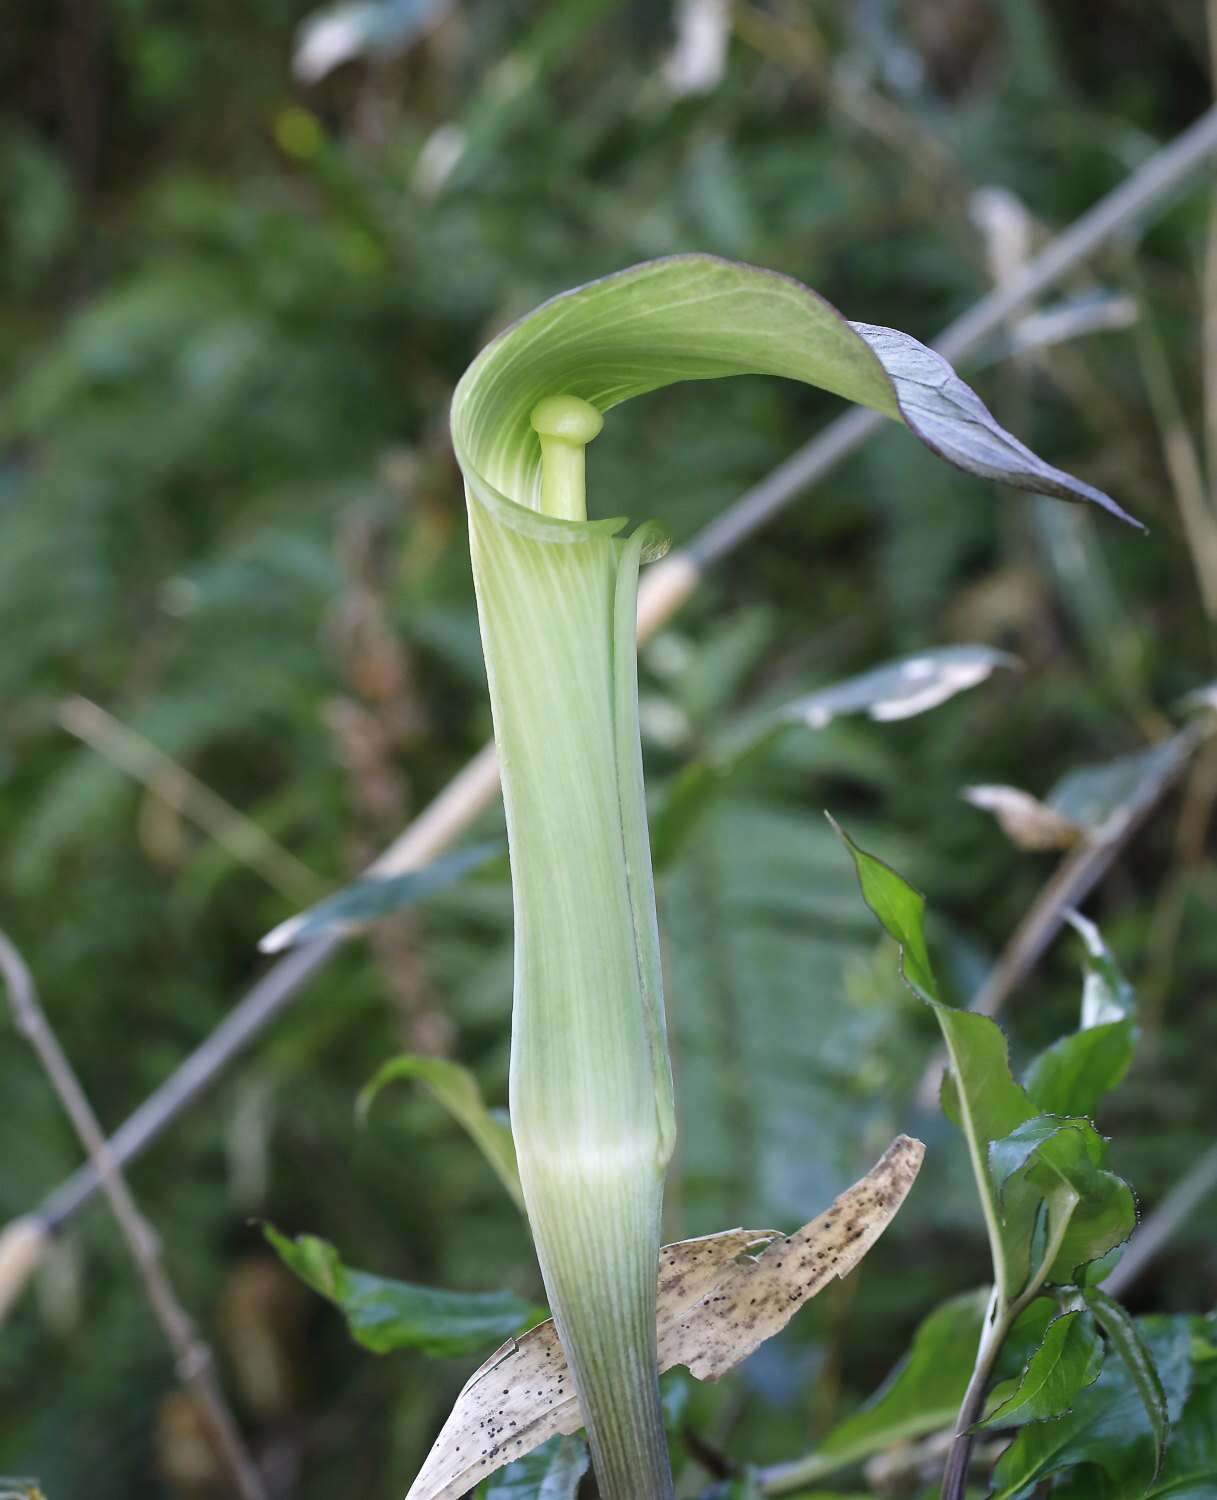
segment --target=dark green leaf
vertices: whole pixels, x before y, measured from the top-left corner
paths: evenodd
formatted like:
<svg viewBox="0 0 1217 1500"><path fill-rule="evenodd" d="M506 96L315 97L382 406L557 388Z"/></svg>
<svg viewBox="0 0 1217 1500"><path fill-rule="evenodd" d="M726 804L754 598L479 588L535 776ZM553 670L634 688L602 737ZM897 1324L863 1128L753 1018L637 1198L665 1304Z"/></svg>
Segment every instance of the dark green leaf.
<svg viewBox="0 0 1217 1500"><path fill-rule="evenodd" d="M1076 1310L1067 1312L1050 1323L1041 1344L1026 1367L1016 1391L979 1425L994 1428L1016 1427L1057 1416L1068 1408L1079 1391L1093 1383L1099 1375L1103 1360L1103 1345L1089 1313Z"/></svg>
<svg viewBox="0 0 1217 1500"><path fill-rule="evenodd" d="M1038 1115L990 1147L990 1161L995 1183L1004 1201L1004 1221L1011 1234L1026 1235L1038 1207L1035 1195L1015 1195L1010 1186L1018 1176L1049 1204L1049 1230L1054 1228L1059 1214L1067 1215L1068 1224L1047 1276L1052 1283L1074 1283L1080 1268L1102 1256L1129 1237L1137 1219L1131 1190L1120 1178L1100 1168L1106 1145L1087 1120Z"/></svg>
<svg viewBox="0 0 1217 1500"><path fill-rule="evenodd" d="M396 875L364 878L278 925L259 942L260 951L271 953L328 935L351 933L378 919L410 907L448 887L501 854L505 846L498 840L469 846L439 858L420 869Z"/></svg>
<svg viewBox="0 0 1217 1500"><path fill-rule="evenodd" d="M1125 1366L1143 1405L1155 1445L1155 1475L1161 1467L1170 1427L1170 1414L1164 1389L1150 1350L1133 1320L1119 1303L1098 1288L1089 1288L1084 1293L1085 1300Z"/></svg>
<svg viewBox="0 0 1217 1500"><path fill-rule="evenodd" d="M1079 1392L1069 1412L1058 1419L1023 1427L994 1470L994 1500L1025 1500L1042 1480L1077 1469L1080 1487L1069 1491L1074 1497L1102 1495L1104 1500L1139 1500L1149 1492L1157 1466L1157 1439L1142 1399L1123 1359L1108 1358L1096 1383ZM1161 1378L1168 1412L1174 1420L1183 1409L1192 1383L1191 1336L1187 1318L1142 1320L1140 1329ZM1105 1487L1082 1478L1091 1464L1103 1471Z"/></svg>
<svg viewBox="0 0 1217 1500"><path fill-rule="evenodd" d="M1080 1195L1059 1250L1048 1272L1048 1281L1059 1284L1080 1282L1084 1268L1127 1240L1136 1226L1136 1205L1129 1185L1111 1172L1082 1166L1070 1180L1070 1187Z"/></svg>
<svg viewBox="0 0 1217 1500"><path fill-rule="evenodd" d="M551 1439L524 1457L512 1463L488 1479L480 1492L486 1500L574 1500L581 1478L588 1470L589 1456L586 1441L580 1436L559 1435Z"/></svg>
<svg viewBox="0 0 1217 1500"><path fill-rule="evenodd" d="M314 1236L302 1235L291 1240L266 1223L262 1232L283 1261L304 1282L335 1305L345 1316L352 1338L376 1354L412 1347L434 1356L453 1357L477 1352L510 1336L537 1318L537 1310L508 1292L464 1293L422 1287L345 1267L333 1245Z"/></svg>
<svg viewBox="0 0 1217 1500"><path fill-rule="evenodd" d="M1024 1088L1038 1109L1050 1114L1092 1115L1104 1095L1117 1086L1127 1073L1134 1051L1134 1027L1130 1021L1116 1021L1071 1034L1051 1045L1032 1062L1023 1077Z"/></svg>
<svg viewBox="0 0 1217 1500"><path fill-rule="evenodd" d="M1170 1496L1172 1500L1211 1500L1217 1493L1217 1360L1212 1339L1217 1331L1217 1319L1210 1317L1192 1319L1193 1384L1182 1411L1175 1411L1163 1464L1151 1491L1152 1496Z"/></svg>
<svg viewBox="0 0 1217 1500"><path fill-rule="evenodd" d="M991 1141L1007 1136L1036 1113L1032 1103L1011 1077L1006 1039L992 1019L946 1005L939 999L923 930L924 897L887 865L861 849L829 818L853 858L865 902L899 946L901 975L913 990L934 1012L947 1045L950 1069L943 1083L943 1111L961 1130L967 1142L975 1181L985 1210L995 1261L995 1274L1007 1296L1015 1296L1027 1279L1028 1215L1024 1213L1008 1233L1002 1224L986 1159Z"/></svg>
<svg viewBox="0 0 1217 1500"><path fill-rule="evenodd" d="M1024 1170L1034 1161L1047 1162L1053 1171L1064 1175L1081 1169L1083 1162L1096 1167L1103 1160L1104 1142L1087 1120L1079 1118L1064 1118L1053 1115L1039 1115L1023 1122L1008 1135L991 1143L989 1150L989 1163L996 1187L1001 1193L1012 1176Z"/></svg>

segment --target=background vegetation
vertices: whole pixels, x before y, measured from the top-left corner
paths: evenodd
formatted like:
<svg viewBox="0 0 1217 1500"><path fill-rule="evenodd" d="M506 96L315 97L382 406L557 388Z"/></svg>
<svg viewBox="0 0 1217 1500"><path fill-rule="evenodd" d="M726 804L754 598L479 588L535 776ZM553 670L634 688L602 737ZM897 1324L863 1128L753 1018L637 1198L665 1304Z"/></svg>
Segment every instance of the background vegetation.
<svg viewBox="0 0 1217 1500"><path fill-rule="evenodd" d="M451 386L489 335L554 291L650 256L697 248L777 267L821 290L852 316L929 338L1041 238L1073 219L1211 102L1204 7L1179 0L742 0L731 8L724 59L692 78L669 5L453 0L406 49L363 55L310 78L291 65L308 0L69 0L9 7L0 70L0 311L0 922L30 958L56 1026L107 1124L116 1125L216 1024L258 967L256 940L283 917L352 877L489 733L458 478L445 435ZM1217 428L1201 336L1211 187L1203 181L1049 300L1106 306L1116 327L967 371L1002 418L1051 459L1107 489L1151 526L1150 539L947 472L897 432L885 434L736 554L643 654L644 739L657 799L685 763L723 748L758 709L919 647L974 639L1017 652L1026 666L907 724L849 720L788 740L723 793L661 880L683 1138L669 1190L670 1237L809 1219L907 1126L931 1147L920 1185L874 1256L722 1387L694 1391L686 1419L710 1446L768 1462L793 1455L876 1386L936 1300L985 1279L987 1256L958 1139L912 1097L933 1044L932 1023L902 992L820 811L827 807L931 894L936 952L954 998L967 999L1052 868L1053 855L1020 852L959 793L970 782L1010 782L1042 795L1062 773L1162 739L1182 697L1215 676L1204 563L1180 520ZM525 1227L488 1168L433 1100L403 1085L357 1126L353 1097L387 1055L405 1049L455 1055L503 1102L510 993L510 908L503 868L495 866L346 948L262 1043L131 1174L185 1298L213 1338L250 1437L292 1496L403 1493L470 1365L368 1353L270 1257L251 1218L331 1238L351 1263L415 1282L539 1293ZM48 1496L206 1495L168 1359L106 1213L89 1210L0 1334L0 1470L39 1474ZM1152 1205L1213 1136L1217 876L1206 847L1217 762L1205 751L1087 905L1140 991L1146 1035L1131 1083L1101 1117L1119 1170ZM592 492L608 510L664 519L680 542L836 412L829 398L752 379L682 388L620 411L592 451ZM22 1041L0 1028L0 1216L28 1210L78 1162L77 1146ZM172 771L145 790L63 725L73 695L100 702L268 832L282 849L254 868L187 820ZM1135 1310L1210 1309L1217 1275L1213 1211L1198 1213L1130 1293ZM1005 1021L1020 1059L1074 1024L1080 947L1062 938L1012 1001Z"/></svg>

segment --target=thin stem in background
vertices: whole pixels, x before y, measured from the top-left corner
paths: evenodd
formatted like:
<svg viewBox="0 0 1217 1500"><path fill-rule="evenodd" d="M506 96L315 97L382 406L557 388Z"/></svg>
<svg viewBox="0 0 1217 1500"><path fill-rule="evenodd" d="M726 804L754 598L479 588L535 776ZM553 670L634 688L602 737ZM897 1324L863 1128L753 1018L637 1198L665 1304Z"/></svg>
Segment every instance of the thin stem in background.
<svg viewBox="0 0 1217 1500"><path fill-rule="evenodd" d="M257 872L275 890L289 900L310 904L325 894L326 887L319 877L254 821L236 809L173 758L97 704L79 695L65 700L58 713L63 727L102 757L146 787L151 794L181 812L240 862Z"/></svg>
<svg viewBox="0 0 1217 1500"><path fill-rule="evenodd" d="M1217 800L1217 741L1199 750L1183 789L1176 826L1172 865L1152 914L1147 937L1144 976L1141 981L1141 1015L1145 1030L1151 1033L1160 1030L1172 979L1175 956L1189 898L1206 857L1209 832Z"/></svg>
<svg viewBox="0 0 1217 1500"><path fill-rule="evenodd" d="M1103 1282L1103 1291L1118 1299L1145 1270L1203 1201L1217 1190L1217 1145L1202 1155L1169 1191L1135 1231L1122 1258Z"/></svg>
<svg viewBox="0 0 1217 1500"><path fill-rule="evenodd" d="M1143 313L1137 329L1136 341L1149 402L1159 433L1164 463L1173 489L1204 609L1210 621L1217 620L1217 516L1214 512L1198 451L1184 415L1166 355L1147 311ZM1205 314L1206 338L1209 314ZM1217 349L1211 353L1217 361ZM1206 348L1206 365L1210 351Z"/></svg>
<svg viewBox="0 0 1217 1500"><path fill-rule="evenodd" d="M1189 177L1217 153L1217 109L1215 105L1054 239L1002 288L988 294L945 330L934 347L948 359L957 360L972 352L1012 317L1114 239L1126 235L1183 187ZM674 614L696 590L707 567L723 558L868 441L885 423L876 414L855 410L840 418L778 466L682 548L648 571L639 593L640 637L650 633ZM274 965L233 1009L220 1028L157 1089L116 1132L111 1149L117 1162L126 1163L148 1146L254 1039L340 946L339 938L322 938L291 953ZM419 867L447 849L495 801L499 783L493 745L484 746L371 867L370 874L392 875ZM69 1220L95 1193L101 1181L91 1164L69 1178L29 1219L53 1230ZM0 1303L20 1289L0 1285Z"/></svg>
<svg viewBox="0 0 1217 1500"><path fill-rule="evenodd" d="M30 1043L95 1168L157 1320L174 1355L177 1375L195 1403L203 1428L223 1469L228 1472L241 1500L266 1500L266 1491L216 1379L211 1349L200 1337L178 1299L162 1261L156 1234L141 1214L132 1193L115 1160L94 1111L41 1006L30 971L16 946L0 931L0 963L16 1027Z"/></svg>

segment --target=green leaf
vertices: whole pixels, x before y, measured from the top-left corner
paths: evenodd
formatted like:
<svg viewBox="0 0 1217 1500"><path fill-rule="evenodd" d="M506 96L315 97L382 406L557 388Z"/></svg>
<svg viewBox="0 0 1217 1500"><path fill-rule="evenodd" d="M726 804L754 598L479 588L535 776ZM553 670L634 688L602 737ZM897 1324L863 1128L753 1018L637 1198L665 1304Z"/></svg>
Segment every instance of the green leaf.
<svg viewBox="0 0 1217 1500"><path fill-rule="evenodd" d="M270 954L329 935L349 935L376 920L408 908L450 886L503 853L503 842L496 840L459 849L421 868L396 875L368 877L360 880L280 924L260 940L259 949Z"/></svg>
<svg viewBox="0 0 1217 1500"><path fill-rule="evenodd" d="M1135 1500L1162 1491L1150 1489L1158 1466L1158 1439L1137 1386L1124 1360L1108 1358L1096 1383L1078 1393L1069 1412L1062 1417L1022 1428L993 1471L994 1500L1027 1500L1043 1480L1076 1470L1078 1487L1070 1490L1075 1500L1101 1494L1104 1500ZM1139 1328L1161 1380L1168 1414L1174 1419L1183 1411L1192 1384L1191 1333L1186 1318L1142 1319ZM1103 1470L1104 1486L1096 1484L1090 1464Z"/></svg>
<svg viewBox="0 0 1217 1500"><path fill-rule="evenodd" d="M989 1428L1017 1427L1056 1416L1068 1408L1078 1392L1096 1381L1103 1363L1103 1346L1091 1315L1078 1309L1064 1313L1049 1324L1042 1343L1030 1360L1014 1393L978 1425Z"/></svg>
<svg viewBox="0 0 1217 1500"><path fill-rule="evenodd" d="M1217 1491L1217 1364L1214 1360L1213 1336L1217 1329L1217 1321L1211 1316L1192 1319L1192 1388L1182 1409L1174 1414L1164 1459L1150 1496L1170 1496L1174 1500L1210 1500Z"/></svg>
<svg viewBox="0 0 1217 1500"><path fill-rule="evenodd" d="M508 1123L492 1114L485 1104L478 1081L469 1070L450 1060L419 1055L403 1054L386 1062L361 1091L356 1106L359 1115L365 1118L375 1099L388 1083L402 1079L415 1079L421 1082L469 1134L517 1206L523 1211L523 1200L511 1131Z"/></svg>
<svg viewBox="0 0 1217 1500"><path fill-rule="evenodd" d="M988 1299L988 1291L981 1290L956 1297L936 1308L917 1328L907 1355L863 1408L835 1426L811 1454L789 1466L788 1472L793 1483L811 1483L888 1447L938 1430L954 1422L970 1379Z"/></svg>
<svg viewBox="0 0 1217 1500"><path fill-rule="evenodd" d="M883 861L861 849L829 814L828 820L852 857L864 900L886 931L899 945L901 975L918 996L937 1011L942 1007L924 936L925 897Z"/></svg>
<svg viewBox="0 0 1217 1500"><path fill-rule="evenodd" d="M264 1223L263 1234L292 1272L341 1311L354 1340L377 1354L410 1347L436 1357L455 1357L477 1352L512 1335L537 1318L537 1309L508 1292L466 1293L432 1289L347 1268L332 1244L308 1234L291 1239Z"/></svg>
<svg viewBox="0 0 1217 1500"><path fill-rule="evenodd" d="M480 1492L485 1500L574 1500L581 1479L589 1467L589 1455L586 1441L580 1436L558 1435L492 1476Z"/></svg>
<svg viewBox="0 0 1217 1500"><path fill-rule="evenodd" d="M1068 918L1088 945L1079 1031L1054 1043L1034 1060L1023 1077L1024 1088L1044 1113L1071 1115L1092 1115L1102 1097L1124 1078L1132 1059L1136 1037L1136 1001L1133 989L1119 969L1095 925L1074 912Z"/></svg>
<svg viewBox="0 0 1217 1500"><path fill-rule="evenodd" d="M1048 1114L1069 1115L1092 1115L1104 1096L1118 1085L1126 1075L1133 1057L1135 1029L1131 1021L1116 1021L1071 1034L1051 1045L1035 1058L1023 1076L1023 1086L1037 1108Z"/></svg>
<svg viewBox="0 0 1217 1500"><path fill-rule="evenodd" d="M1010 1184L1019 1175L1049 1204L1049 1231L1056 1229L1061 1213L1068 1219L1045 1277L1052 1283L1077 1282L1080 1269L1128 1239L1136 1223L1135 1203L1127 1183L1101 1167L1106 1145L1087 1120L1038 1116L990 1147L990 1164L1005 1211L1005 1221L1012 1233L1027 1233L1038 1206L1034 1197L1011 1198Z"/></svg>
<svg viewBox="0 0 1217 1500"><path fill-rule="evenodd" d="M475 499L498 512L506 504L516 515L500 517L530 534L576 540L589 526L541 516L539 511L540 451L528 417L538 402L552 395L574 395L605 411L624 401L682 380L710 379L745 373L780 375L820 387L903 423L931 450L969 472L1029 490L1097 504L1122 519L1130 519L1103 493L1045 464L997 424L983 404L938 355L901 332L846 320L825 300L790 278L752 266L694 253L640 264L556 297L504 332L479 355L459 383L453 400L452 429L458 459Z"/></svg>
<svg viewBox="0 0 1217 1500"><path fill-rule="evenodd" d="M854 860L864 900L900 948L900 972L911 988L934 1011L947 1046L950 1070L943 1087L943 1110L964 1134L988 1231L995 1275L1006 1297L1014 1297L1027 1279L1028 1216L1023 1213L1010 1233L1003 1224L986 1160L991 1142L1007 1136L1036 1113L1032 1103L1011 1076L1006 1038L991 1019L946 1005L940 999L924 939L924 897L881 860L861 849L829 818Z"/></svg>
<svg viewBox="0 0 1217 1500"><path fill-rule="evenodd" d="M1084 1268L1127 1240L1136 1226L1136 1205L1131 1189L1125 1181L1109 1171L1091 1168L1082 1162L1069 1180L1070 1189L1080 1194L1059 1249L1047 1273L1047 1281L1058 1284L1079 1283L1084 1279Z"/></svg>
<svg viewBox="0 0 1217 1500"><path fill-rule="evenodd" d="M1083 1294L1087 1303L1125 1366L1143 1405L1155 1445L1155 1476L1161 1467L1170 1428L1170 1415L1166 1395L1151 1352L1133 1320L1119 1303L1098 1288L1089 1288Z"/></svg>
<svg viewBox="0 0 1217 1500"><path fill-rule="evenodd" d="M1046 1163L1053 1172L1063 1175L1073 1171L1080 1171L1082 1162L1097 1166L1103 1160L1104 1142L1088 1121L1080 1118L1063 1118L1052 1115L1040 1115L1022 1123L1007 1136L992 1143L989 1150L989 1161L995 1184L1000 1194L1014 1175L1025 1170L1035 1161Z"/></svg>

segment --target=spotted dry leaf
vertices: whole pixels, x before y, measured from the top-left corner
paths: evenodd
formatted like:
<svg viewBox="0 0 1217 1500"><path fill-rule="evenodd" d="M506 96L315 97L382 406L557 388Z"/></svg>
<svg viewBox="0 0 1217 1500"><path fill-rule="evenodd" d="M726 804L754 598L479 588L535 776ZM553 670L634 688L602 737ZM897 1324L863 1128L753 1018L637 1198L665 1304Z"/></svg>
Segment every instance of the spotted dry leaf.
<svg viewBox="0 0 1217 1500"><path fill-rule="evenodd" d="M659 1370L683 1364L700 1379L718 1379L785 1326L798 1308L834 1277L843 1277L857 1265L890 1222L915 1180L925 1150L921 1143L901 1135L868 1174L834 1201L828 1210L792 1235L739 1229L665 1246L661 1252L657 1313ZM488 1475L556 1435L576 1432L584 1423L569 1371L552 1319L498 1349L466 1384L406 1500L456 1500Z"/></svg>

